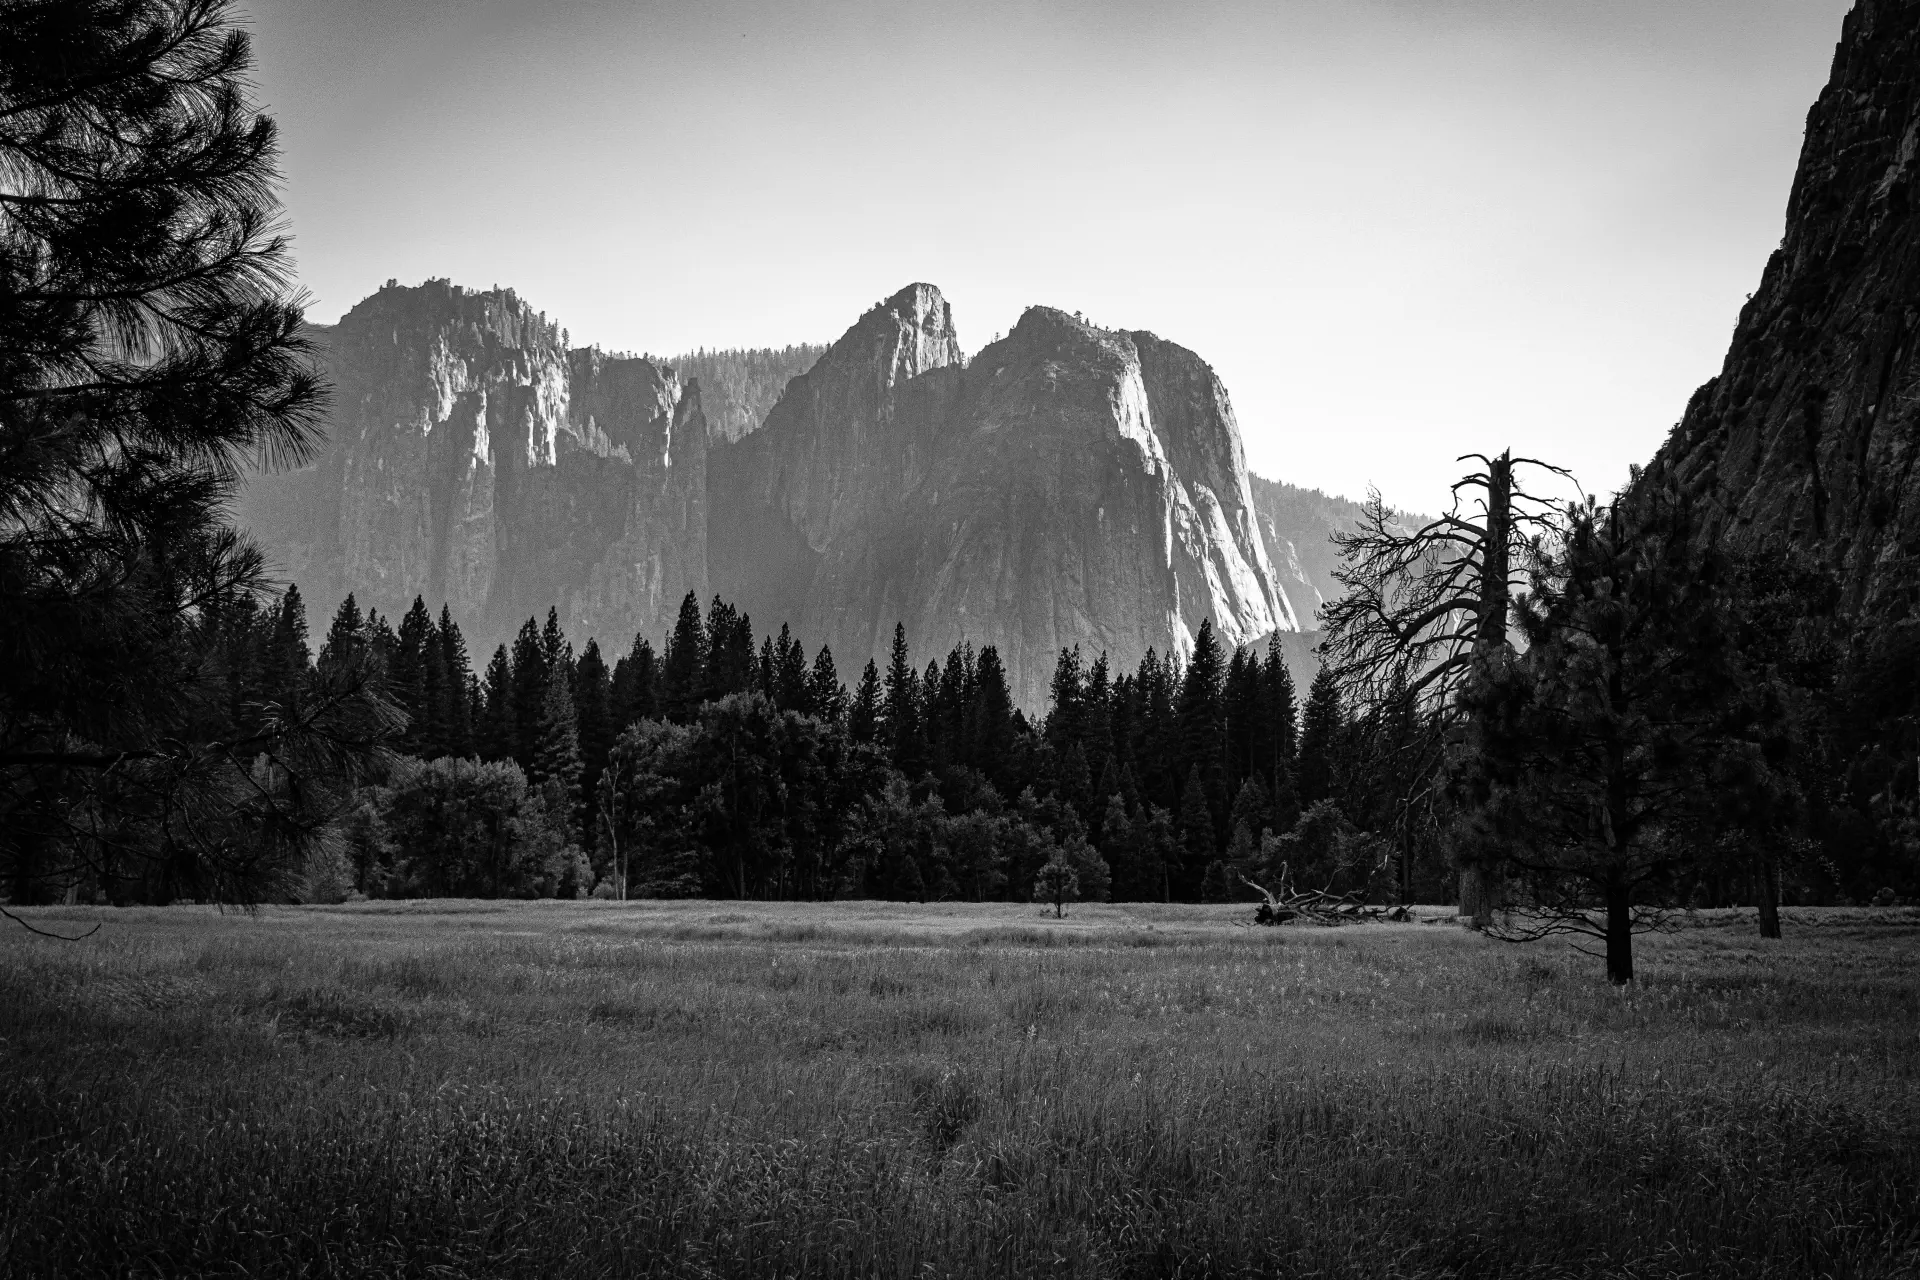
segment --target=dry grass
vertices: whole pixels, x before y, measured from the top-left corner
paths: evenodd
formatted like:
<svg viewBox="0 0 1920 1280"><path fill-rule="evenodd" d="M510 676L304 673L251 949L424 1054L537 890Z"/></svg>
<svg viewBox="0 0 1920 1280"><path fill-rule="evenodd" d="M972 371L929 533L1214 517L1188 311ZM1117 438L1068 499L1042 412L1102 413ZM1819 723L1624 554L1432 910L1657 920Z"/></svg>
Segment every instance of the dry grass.
<svg viewBox="0 0 1920 1280"><path fill-rule="evenodd" d="M1730 915L1644 945L1637 988L1615 992L1595 961L1563 949L1505 947L1440 924L1314 930L1234 928L1242 908L1087 906L1056 922L1025 906L421 903L223 914L196 908L119 910L84 944L0 933L0 1029L6 1061L0 1271L10 1275L1226 1276L1905 1276L1920 1272L1920 912L1789 912L1787 941L1766 945ZM87 910L35 912L47 927L93 919Z"/></svg>

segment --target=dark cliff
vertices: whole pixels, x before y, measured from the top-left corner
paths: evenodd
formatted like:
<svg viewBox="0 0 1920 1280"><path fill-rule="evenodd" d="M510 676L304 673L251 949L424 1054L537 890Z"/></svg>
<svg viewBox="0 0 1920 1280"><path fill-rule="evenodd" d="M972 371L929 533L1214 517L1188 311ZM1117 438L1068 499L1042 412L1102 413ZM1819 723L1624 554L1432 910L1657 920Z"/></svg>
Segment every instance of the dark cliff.
<svg viewBox="0 0 1920 1280"><path fill-rule="evenodd" d="M1861 0L1845 21L1830 83L1812 109L1781 243L1742 312L1723 371L1699 390L1648 472L1652 479L1675 478L1719 507L1719 525L1736 544L1752 547L1785 540L1812 550L1841 576L1847 608L1887 621L1908 617L1920 582L1920 478L1913 467L1920 452L1920 27L1920 4L1912 0Z"/></svg>

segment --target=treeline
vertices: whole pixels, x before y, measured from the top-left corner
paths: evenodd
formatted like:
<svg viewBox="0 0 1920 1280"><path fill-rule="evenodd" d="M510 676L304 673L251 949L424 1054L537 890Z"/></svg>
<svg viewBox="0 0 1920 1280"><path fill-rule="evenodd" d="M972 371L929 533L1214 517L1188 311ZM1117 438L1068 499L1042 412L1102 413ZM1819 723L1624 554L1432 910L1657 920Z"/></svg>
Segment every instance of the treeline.
<svg viewBox="0 0 1920 1280"><path fill-rule="evenodd" d="M543 627L531 619L474 674L457 624L418 601L397 626L347 599L334 616L317 667L363 656L386 673L385 690L408 717L388 779L362 790L344 827L340 888L371 896L502 895L788 898L1237 900L1288 864L1296 874L1378 897L1396 889L1386 843L1361 833L1376 791L1350 766L1372 725L1343 716L1332 681L1319 680L1302 708L1279 649L1226 653L1204 623L1185 665L1151 653L1130 673L1071 649L1059 654L1048 712L1035 722L1013 705L997 650L961 645L919 667L899 626L884 672L871 660L849 688L825 645L811 655L787 627L756 639L749 619L717 596L704 613L690 594L659 649L642 636L610 665L592 638L577 653L551 611ZM1439 866L1424 866L1425 888L1440 892Z"/></svg>

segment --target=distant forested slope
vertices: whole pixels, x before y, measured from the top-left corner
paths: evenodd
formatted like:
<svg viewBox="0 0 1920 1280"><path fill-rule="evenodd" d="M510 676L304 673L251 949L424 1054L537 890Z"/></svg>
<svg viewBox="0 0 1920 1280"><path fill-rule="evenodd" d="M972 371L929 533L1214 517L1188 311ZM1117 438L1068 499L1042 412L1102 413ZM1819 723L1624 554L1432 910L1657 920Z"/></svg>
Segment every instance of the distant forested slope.
<svg viewBox="0 0 1920 1280"><path fill-rule="evenodd" d="M759 428L791 378L807 371L827 349L825 345L799 344L777 349L699 350L670 358L667 363L685 379L698 379L702 408L709 426L709 439L736 440Z"/></svg>

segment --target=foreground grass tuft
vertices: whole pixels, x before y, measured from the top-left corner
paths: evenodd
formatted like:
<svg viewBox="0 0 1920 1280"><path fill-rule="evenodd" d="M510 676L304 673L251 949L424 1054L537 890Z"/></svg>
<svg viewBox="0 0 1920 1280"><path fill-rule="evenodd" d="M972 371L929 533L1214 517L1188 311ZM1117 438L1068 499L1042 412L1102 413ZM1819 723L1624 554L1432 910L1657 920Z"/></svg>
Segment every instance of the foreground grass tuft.
<svg viewBox="0 0 1920 1280"><path fill-rule="evenodd" d="M119 911L84 945L0 934L5 1144L0 1153L0 1273L15 1274L882 1276L1908 1276L1920 1269L1920 920L1899 912L1808 915L1784 943L1765 944L1728 918L1649 944L1637 987L1615 991L1587 958L1562 950L1508 948L1437 924L1294 931L1237 929L1225 908L1085 908L1057 923L1027 908L453 903L223 915L195 909Z"/></svg>

